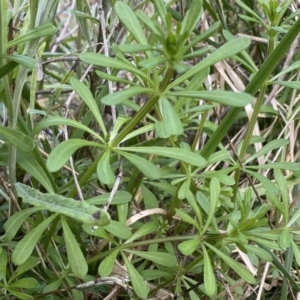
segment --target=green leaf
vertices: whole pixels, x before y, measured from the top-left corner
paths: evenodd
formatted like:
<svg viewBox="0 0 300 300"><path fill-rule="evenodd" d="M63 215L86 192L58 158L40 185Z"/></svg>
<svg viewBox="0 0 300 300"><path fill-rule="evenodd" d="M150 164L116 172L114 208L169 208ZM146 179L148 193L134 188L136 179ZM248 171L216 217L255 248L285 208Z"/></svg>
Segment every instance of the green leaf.
<svg viewBox="0 0 300 300"><path fill-rule="evenodd" d="M193 165L201 167L205 165L206 162L204 158L198 154L195 153L185 149L177 148L159 147L154 146L150 147L130 147L114 148L117 150L129 151L134 152L151 154L168 157L171 158L189 163Z"/></svg>
<svg viewBox="0 0 300 300"><path fill-rule="evenodd" d="M124 62L120 60L103 55L95 53L91 53L87 52L79 55L79 58L83 61L87 63L99 66L104 67L114 68L120 70L125 70L130 72L147 80L149 80L148 76L131 64L129 63Z"/></svg>
<svg viewBox="0 0 300 300"><path fill-rule="evenodd" d="M243 169L243 171L251 175L258 180L263 187L264 187L264 191L265 190L262 194L264 195L266 193L265 191L269 191L269 192L275 194L273 195L277 195L279 191L275 184L270 180L261 174L257 172L251 171L247 169Z"/></svg>
<svg viewBox="0 0 300 300"><path fill-rule="evenodd" d="M186 213L183 211L179 209L175 208L176 214L177 216L181 218L181 219L189 224L190 224L195 227L200 231L199 228L199 224L191 217Z"/></svg>
<svg viewBox="0 0 300 300"><path fill-rule="evenodd" d="M251 284L255 284L257 282L256 281L252 274L243 266L227 255L216 248L210 244L205 242L204 244L213 251L223 260L243 279L249 283Z"/></svg>
<svg viewBox="0 0 300 300"><path fill-rule="evenodd" d="M139 251L126 249L125 251L141 257L166 267L173 267L177 265L178 263L175 255L174 255L167 253L160 252L154 251Z"/></svg>
<svg viewBox="0 0 300 300"><path fill-rule="evenodd" d="M82 278L86 275L88 270L88 266L85 258L76 240L74 235L70 229L64 217L61 218L64 235L64 241L65 241L68 260L70 267L73 273L76 277Z"/></svg>
<svg viewBox="0 0 300 300"><path fill-rule="evenodd" d="M124 78L115 76L98 70L96 70L96 74L100 77L106 80L110 81L123 83L131 85L134 85L134 83Z"/></svg>
<svg viewBox="0 0 300 300"><path fill-rule="evenodd" d="M132 200L132 196L129 192L125 191L117 191L112 200L111 204L115 205L118 204L123 204L127 203ZM110 193L105 193L107 194L100 195L86 200L86 202L87 202L92 205L102 205L106 204L110 196Z"/></svg>
<svg viewBox="0 0 300 300"><path fill-rule="evenodd" d="M39 133L42 129L53 126L60 125L70 126L76 128L77 128L89 133L104 143L104 139L97 133L93 130L81 123L74 120L62 117L52 117L50 116L35 125L33 130L32 133L33 136Z"/></svg>
<svg viewBox="0 0 300 300"><path fill-rule="evenodd" d="M154 90L149 88L135 87L130 87L130 88L123 90L104 96L101 100L102 103L106 105L115 105L119 104L132 97L141 94L146 94L148 93L155 94L155 92Z"/></svg>
<svg viewBox="0 0 300 300"><path fill-rule="evenodd" d="M47 36L51 36L55 33L56 29L51 23L45 23L29 31L25 34L18 37L7 43L7 48L13 47L14 46L25 42L31 40L37 39L41 37Z"/></svg>
<svg viewBox="0 0 300 300"><path fill-rule="evenodd" d="M255 11L254 11L249 7L242 1L240 0L236 0L236 3L247 12L254 17L255 22L256 22L264 26L265 26L265 22L259 17L260 16L256 14Z"/></svg>
<svg viewBox="0 0 300 300"><path fill-rule="evenodd" d="M162 96L159 101L161 111L163 118L162 124L163 128L163 135L158 132L158 136L164 138L168 137L172 135L182 135L184 131L183 126L178 115L173 106L166 97Z"/></svg>
<svg viewBox="0 0 300 300"><path fill-rule="evenodd" d="M55 281L52 282L46 285L43 289L43 293L46 293L57 290L61 284L63 279L65 278L61 277Z"/></svg>
<svg viewBox="0 0 300 300"><path fill-rule="evenodd" d="M112 170L110 162L110 151L108 150L104 152L100 160L97 165L97 174L100 181L101 182L104 184L108 185L112 185L115 181L115 176L113 171Z"/></svg>
<svg viewBox="0 0 300 300"><path fill-rule="evenodd" d="M206 248L202 245L204 261L204 286L208 296L209 296L213 297L217 291L217 287L216 280L213 268L208 254Z"/></svg>
<svg viewBox="0 0 300 300"><path fill-rule="evenodd" d="M291 239L289 231L287 228L283 228L283 229L279 237L278 245L279 245L281 249L286 250L289 246L290 248L290 241Z"/></svg>
<svg viewBox="0 0 300 300"><path fill-rule="evenodd" d="M106 137L107 133L105 125L100 113L99 109L94 98L93 97L91 92L89 88L83 83L77 79L72 77L70 80L70 82L74 90L82 99L89 108L100 127L101 130Z"/></svg>
<svg viewBox="0 0 300 300"><path fill-rule="evenodd" d="M41 236L48 226L57 216L58 215L54 214L46 219L41 223L34 228L21 239L14 250L12 256L12 260L15 265L19 265L23 263L28 259Z"/></svg>
<svg viewBox="0 0 300 300"><path fill-rule="evenodd" d="M275 139L277 140L270 141L267 145L263 146L260 150L256 152L248 158L245 160L244 164L246 164L250 162L256 158L269 153L275 149L277 149L284 146L288 144L290 142L286 139Z"/></svg>
<svg viewBox="0 0 300 300"><path fill-rule="evenodd" d="M281 72L277 73L276 74L276 75L268 81L272 82L276 79L283 75L288 73L296 69L299 69L300 65L300 61L297 61L295 62L288 67L283 69Z"/></svg>
<svg viewBox="0 0 300 300"><path fill-rule="evenodd" d="M2 281L5 279L6 281L6 275L7 267L8 257L7 253L5 249L1 248L0 253L0 281L4 282Z"/></svg>
<svg viewBox="0 0 300 300"><path fill-rule="evenodd" d="M279 169L275 168L274 171L274 176L278 187L280 191L283 207L283 213L284 223L287 224L289 219L289 196L287 180Z"/></svg>
<svg viewBox="0 0 300 300"><path fill-rule="evenodd" d="M150 70L156 67L160 64L164 63L166 60L166 58L164 57L160 57L160 56L158 57L152 57L148 59L144 59L138 62L138 66L143 69Z"/></svg>
<svg viewBox="0 0 300 300"><path fill-rule="evenodd" d="M291 235L290 238L290 242L293 249L295 260L298 266L300 266L300 251L299 247L295 242L292 237Z"/></svg>
<svg viewBox="0 0 300 300"><path fill-rule="evenodd" d="M4 65L4 66L0 68L0 79L2 78L8 74L15 68L18 66L19 66L19 64L15 62L10 62Z"/></svg>
<svg viewBox="0 0 300 300"><path fill-rule="evenodd" d="M55 192L53 187L50 179L41 165L36 159L33 153L27 153L19 151L17 151L17 162L19 166L25 170L25 171L36 179L37 179L40 184L47 190L47 192L51 193Z"/></svg>
<svg viewBox="0 0 300 300"><path fill-rule="evenodd" d="M34 298L30 295L16 291L16 289L10 288L8 288L8 292L14 296L17 298L15 299L24 300L30 300Z"/></svg>
<svg viewBox="0 0 300 300"><path fill-rule="evenodd" d="M147 27L158 37L164 38L164 34L161 27L159 27L158 23L154 23L156 22L147 16L143 11L139 10L136 13L136 15L141 22Z"/></svg>
<svg viewBox="0 0 300 300"><path fill-rule="evenodd" d="M198 249L200 245L200 241L197 237L196 239L189 240L182 242L178 245L178 248L183 255L187 256L192 255L192 253Z"/></svg>
<svg viewBox="0 0 300 300"><path fill-rule="evenodd" d="M137 42L141 44L145 45L149 44L144 34L144 32L135 14L127 4L123 2L118 1L115 5L115 9L118 16L127 29L133 36Z"/></svg>
<svg viewBox="0 0 300 300"><path fill-rule="evenodd" d="M99 144L94 142L87 141L82 139L72 139L64 141L51 151L46 164L50 172L55 172L61 169L66 163L73 153L77 150L82 147L87 146L99 147Z"/></svg>
<svg viewBox="0 0 300 300"><path fill-rule="evenodd" d="M151 162L144 158L133 154L127 153L123 151L115 151L119 153L128 160L134 165L146 176L151 179L157 179L161 177L160 170Z"/></svg>
<svg viewBox="0 0 300 300"><path fill-rule="evenodd" d="M300 169L300 163L296 162L274 162L272 163L263 165L255 166L247 166L247 168L252 169L262 169L260 170L274 169L276 168L281 169L294 170L296 171Z"/></svg>
<svg viewBox="0 0 300 300"><path fill-rule="evenodd" d="M202 5L202 1L200 0L193 0L191 3L191 5L182 22L182 26L180 31L180 35L186 34L189 38L189 35L195 28L199 21L201 17L203 12Z"/></svg>
<svg viewBox="0 0 300 300"><path fill-rule="evenodd" d="M130 228L123 224L117 221L111 220L110 223L103 228L106 230L110 233L122 239L127 239L131 238L132 234Z"/></svg>
<svg viewBox="0 0 300 300"><path fill-rule="evenodd" d="M2 135L7 141L13 145L19 150L23 152L30 152L34 149L35 145L35 143L33 139L29 136L25 135L24 133L19 130L15 130L7 127L1 126L0 127L0 135Z"/></svg>
<svg viewBox="0 0 300 300"><path fill-rule="evenodd" d="M38 285L38 281L34 278L27 277L29 278L22 278L17 280L17 281L10 284L9 283L9 288L18 288L33 289Z"/></svg>
<svg viewBox="0 0 300 300"><path fill-rule="evenodd" d="M30 208L24 209L18 212L13 215L5 222L4 227L5 231L5 235L4 237L7 242L12 240L16 234L19 229L27 218L32 214L42 209L41 207L32 207Z"/></svg>
<svg viewBox="0 0 300 300"><path fill-rule="evenodd" d="M143 224L137 231L132 234L131 238L127 240L124 244L127 244L132 242L140 238L156 231L157 231L157 225L153 222L150 222Z"/></svg>
<svg viewBox="0 0 300 300"><path fill-rule="evenodd" d="M168 27L167 17L166 19L167 12L166 8L164 4L164 1L158 0L153 0L154 5L155 7L155 11L157 11L166 29L170 29Z"/></svg>
<svg viewBox="0 0 300 300"><path fill-rule="evenodd" d="M84 223L82 227L85 232L92 236L100 237L100 238L108 241L117 246L118 246L118 244L111 235L104 230L103 227L99 227L96 229L93 228L89 225L85 224Z"/></svg>
<svg viewBox="0 0 300 300"><path fill-rule="evenodd" d="M116 249L103 260L100 264L98 268L98 274L102 277L104 277L110 275L113 269L116 259L117 256L119 252L119 249Z"/></svg>
<svg viewBox="0 0 300 300"><path fill-rule="evenodd" d="M287 87L292 89L296 89L299 90L300 88L300 83L297 81L275 81L271 83L273 84L271 85L276 84Z"/></svg>
<svg viewBox="0 0 300 300"><path fill-rule="evenodd" d="M129 274L129 276L133 286L133 289L137 296L142 299L147 299L148 294L148 290L147 285L139 273L134 267L123 252L121 252L122 254L123 259Z"/></svg>
<svg viewBox="0 0 300 300"><path fill-rule="evenodd" d="M283 266L281 261L279 261L276 255L269 249L263 245L258 244L260 245L259 246L263 248L265 250L272 256L273 260L273 264L279 271L283 273L284 277L285 275L286 279L288 279L292 286L294 290L299 292L300 291L300 287L294 279L293 277L287 269Z"/></svg>
<svg viewBox="0 0 300 300"><path fill-rule="evenodd" d="M202 230L202 233L200 234L204 234L210 224L210 223L212 219L215 214L216 209L219 201L220 193L221 190L219 181L215 178L212 178L210 184L209 190L210 194L210 204L209 211L206 222Z"/></svg>
<svg viewBox="0 0 300 300"><path fill-rule="evenodd" d="M30 256L24 263L18 266L14 274L15 277L19 277L22 273L23 274L29 270L30 270L35 267L40 263L40 261L39 257ZM10 281L13 281L14 279L14 277L11 277Z"/></svg>
<svg viewBox="0 0 300 300"><path fill-rule="evenodd" d="M247 251L255 254L259 257L265 261L270 262L272 262L272 257L268 252L261 248L257 246L248 244L249 245L244 244L243 246L245 247Z"/></svg>
<svg viewBox="0 0 300 300"><path fill-rule="evenodd" d="M283 214L283 206L278 197L272 193L271 193L267 191L266 190L266 195L267 199L271 202L274 207L276 207L279 211L279 212Z"/></svg>
<svg viewBox="0 0 300 300"><path fill-rule="evenodd" d="M142 52L148 50L155 50L155 49L152 45L134 44L123 44L119 46L119 48L122 52L133 53L138 52Z"/></svg>
<svg viewBox="0 0 300 300"><path fill-rule="evenodd" d="M2 54L0 57L1 57L8 60L13 61L19 64L24 66L24 67L32 69L36 67L37 65L37 61L34 59L30 57L22 55L14 54L8 55L10 54Z"/></svg>
<svg viewBox="0 0 300 300"><path fill-rule="evenodd" d="M241 37L230 41L226 43L219 48L213 52L206 58L202 60L196 65L191 69L168 85L168 90L175 87L180 85L184 81L189 78L195 75L218 62L236 54L247 48L250 44L250 39L245 37Z"/></svg>
<svg viewBox="0 0 300 300"><path fill-rule="evenodd" d="M110 132L110 140L112 140L116 137L118 133L130 119L129 117L123 116L118 116L118 117L114 125L112 130Z"/></svg>
<svg viewBox="0 0 300 300"><path fill-rule="evenodd" d="M252 96L248 94L244 93L234 92L219 90L214 90L210 91L174 91L166 93L165 94L165 95L170 96L175 96L193 98L201 99L203 99L209 101L220 103L224 105L236 107L243 107L250 103L252 100Z"/></svg>
<svg viewBox="0 0 300 300"><path fill-rule="evenodd" d="M289 221L287 225L287 227L292 227L290 226L294 225L295 221L296 223L300 217L300 209L297 209L297 210L290 220Z"/></svg>
<svg viewBox="0 0 300 300"><path fill-rule="evenodd" d="M22 197L23 201L30 204L42 209L46 209L50 211L59 213L70 217L74 219L90 225L104 226L110 223L110 215L105 211L96 207L91 205L84 201L79 201L59 195L53 194L46 194L42 193L35 189L29 187L21 183L17 183L15 186L19 197Z"/></svg>

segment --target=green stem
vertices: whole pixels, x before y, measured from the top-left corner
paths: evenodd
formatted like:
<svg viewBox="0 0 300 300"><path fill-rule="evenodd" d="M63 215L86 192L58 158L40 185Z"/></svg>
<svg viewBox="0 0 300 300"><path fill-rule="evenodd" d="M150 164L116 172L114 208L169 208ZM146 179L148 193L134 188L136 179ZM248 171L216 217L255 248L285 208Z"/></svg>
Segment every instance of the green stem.
<svg viewBox="0 0 300 300"><path fill-rule="evenodd" d="M109 147L112 149L115 147L124 139L155 105L159 99L159 95L155 95L143 106L127 124L124 128L110 143ZM93 163L85 172L79 179L79 186L83 186L96 170L98 162L99 162L104 152L104 150L96 159ZM167 70L158 90L161 92L165 90L171 79L173 72L173 68L171 67L167 69ZM67 197L74 197L77 192L76 187L72 187L74 188L68 193Z"/></svg>
<svg viewBox="0 0 300 300"><path fill-rule="evenodd" d="M159 95L155 95L140 109L132 119L124 128L115 138L115 139L111 141L110 146L112 148L116 147L133 129L142 119L154 106L156 104L160 97ZM169 67L167 70L162 82L158 88L159 92L163 92L166 88L172 76L173 72L173 68Z"/></svg>
<svg viewBox="0 0 300 300"><path fill-rule="evenodd" d="M249 94L254 96L261 87L278 64L281 60L286 54L299 32L300 24L300 17L290 29L284 37L280 43L274 50L256 74L251 81L245 90L245 92ZM232 125L235 121L236 118L243 108L239 108L233 107L226 116L203 148L200 154L204 157L207 158L213 153Z"/></svg>

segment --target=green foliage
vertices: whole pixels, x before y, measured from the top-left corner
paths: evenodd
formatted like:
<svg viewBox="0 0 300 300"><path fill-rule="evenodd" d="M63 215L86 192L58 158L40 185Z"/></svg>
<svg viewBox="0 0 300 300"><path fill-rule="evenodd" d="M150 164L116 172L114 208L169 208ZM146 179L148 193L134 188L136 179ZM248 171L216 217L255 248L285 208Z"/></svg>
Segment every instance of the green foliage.
<svg viewBox="0 0 300 300"><path fill-rule="evenodd" d="M266 299L278 293L280 299L292 299L293 291L299 291L300 287L293 274L297 274L300 264L299 237L299 147L297 139L299 124L299 73L298 50L291 47L299 31L299 10L292 13L290 1L235 1L234 6L225 1L113 1L100 8L100 2L91 7L86 0L77 0L71 13L57 0L32 1L25 7L15 0L9 9L6 1L0 1L0 130L1 202L0 277L1 299L84 299L88 297L126 299L237 299L253 290L256 298ZM261 281L276 275L278 284L271 291L259 289ZM238 33L253 37L237 37ZM286 55L290 48L296 52ZM20 14L27 13L23 21ZM119 286L110 290L109 285Z"/></svg>

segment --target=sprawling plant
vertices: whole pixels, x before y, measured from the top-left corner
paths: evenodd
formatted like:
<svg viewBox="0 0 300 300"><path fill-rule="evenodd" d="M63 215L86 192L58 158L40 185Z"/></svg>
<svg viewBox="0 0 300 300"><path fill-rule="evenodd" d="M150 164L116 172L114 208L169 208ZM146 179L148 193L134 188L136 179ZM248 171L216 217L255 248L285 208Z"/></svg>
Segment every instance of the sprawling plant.
<svg viewBox="0 0 300 300"><path fill-rule="evenodd" d="M0 1L1 24L0 57L1 94L8 122L0 127L3 155L1 162L10 176L0 178L4 188L1 192L10 204L3 209L6 217L0 247L0 274L3 299L12 296L22 299L45 299L49 297L83 299L91 293L112 298L119 294L122 299L216 299L227 297L238 299L247 293L251 295L251 286L260 286L258 293L262 295L266 274L271 272L283 279L281 297L287 297L289 287L296 293L300 287L290 270L300 265L300 252L297 244L299 211L291 195L297 195L299 183L299 164L293 151L287 156L288 145L295 142L288 129L296 125L298 109L291 107L287 95L299 87L298 82L284 79L287 74L295 74L300 63L287 60L298 55L293 53L285 60L286 68L279 72L278 65L297 37L300 21L292 22L299 12L290 13L292 1L259 1L258 13L244 2L236 0L235 8L224 3L238 21L254 31L250 35L257 36L256 28L263 28L266 45L261 46L259 59L248 53L254 45L249 37L234 37L234 26L225 19L220 4L199 0L181 3L157 0L140 2L135 8L128 2L117 1L102 7L101 1L91 9L86 1L75 1L69 20L63 25L54 20L58 1L50 1L45 8L34 1L27 7L15 5L11 16L7 15L6 1ZM7 41L7 31L15 25L21 10L28 10L21 29L12 40ZM64 35L74 15L79 25L76 43ZM72 48L82 53L59 62L56 57ZM285 88L286 94L278 101L271 95L277 85ZM44 107L36 96L49 88L53 88ZM62 27L60 36L54 42L54 24ZM46 61L43 77L39 74L42 58ZM240 80L234 68L245 74L248 80ZM273 107L265 105L267 95L272 96ZM223 79L215 80L214 68L222 75ZM6 54L10 48L19 54Z"/></svg>

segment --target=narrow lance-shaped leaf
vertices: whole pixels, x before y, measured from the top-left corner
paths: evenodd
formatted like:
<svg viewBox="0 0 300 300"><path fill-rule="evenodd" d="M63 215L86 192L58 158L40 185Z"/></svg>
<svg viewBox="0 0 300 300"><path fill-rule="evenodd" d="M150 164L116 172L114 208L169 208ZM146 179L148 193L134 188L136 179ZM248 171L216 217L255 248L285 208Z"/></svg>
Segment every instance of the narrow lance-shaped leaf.
<svg viewBox="0 0 300 300"><path fill-rule="evenodd" d="M16 247L13 252L12 256L12 260L14 264L19 265L23 263L28 259L37 243L41 236L44 231L57 215L55 214L46 219L28 233L25 236L21 241L19 241Z"/></svg>
<svg viewBox="0 0 300 300"><path fill-rule="evenodd" d="M244 93L234 92L219 90L215 90L211 91L180 91L164 93L169 96L176 96L192 98L199 99L203 99L209 101L216 102L225 105L236 107L243 107L250 103L252 100L252 96L248 94Z"/></svg>
<svg viewBox="0 0 300 300"><path fill-rule="evenodd" d="M183 33L188 33L187 37L188 36L190 35L188 34L194 30L202 15L203 10L202 7L202 1L200 0L193 0L189 9L182 22L182 26L180 31L180 35L185 34Z"/></svg>
<svg viewBox="0 0 300 300"><path fill-rule="evenodd" d="M287 34L283 38L278 46L274 50L261 67L251 80L245 91L247 93L254 95L261 87L268 78L271 73L281 60L286 54L290 47L290 46L297 36L299 34L300 18L292 25ZM225 117L222 121L220 125L210 138L201 151L201 154L206 158L215 151L216 148L229 130L235 120L237 115L241 112L241 108L232 108ZM222 47L218 48L222 50Z"/></svg>
<svg viewBox="0 0 300 300"><path fill-rule="evenodd" d="M112 170L110 162L110 151L108 150L104 152L97 166L97 174L100 181L104 184L110 185L114 183L115 179L115 176Z"/></svg>
<svg viewBox="0 0 300 300"><path fill-rule="evenodd" d="M286 179L282 173L280 169L275 168L274 171L274 176L278 187L280 191L283 207L283 213L284 223L287 224L289 217L288 219L289 211L289 197L287 180Z"/></svg>
<svg viewBox="0 0 300 300"><path fill-rule="evenodd" d="M6 280L7 264L8 256L6 250L4 249L3 248L0 252L0 280L3 281L5 277Z"/></svg>
<svg viewBox="0 0 300 300"><path fill-rule="evenodd" d="M2 126L0 126L0 133L4 138L18 149L23 152L28 152L32 151L35 146L34 140L29 136L25 135L23 132L6 127Z"/></svg>
<svg viewBox="0 0 300 300"><path fill-rule="evenodd" d="M157 229L157 225L153 222L150 222L143 224L137 231L132 234L131 238L126 241L125 242L124 244L133 242L133 241L138 239L143 236L145 236L151 233L156 231Z"/></svg>
<svg viewBox="0 0 300 300"><path fill-rule="evenodd" d="M106 257L100 264L98 268L98 274L102 277L104 277L110 275L113 269L116 259L117 256L119 252L119 249L117 249L112 252L112 253L107 256Z"/></svg>
<svg viewBox="0 0 300 300"><path fill-rule="evenodd" d="M153 0L153 2L157 11L158 11L160 17L166 29L170 29L168 27L167 16L166 18L167 12L166 8L164 2L165 1L157 0Z"/></svg>
<svg viewBox="0 0 300 300"><path fill-rule="evenodd" d="M169 253L158 252L154 251L139 251L133 250L127 249L129 250L125 250L125 251L141 257L154 262L163 266L168 267L172 267L176 266L178 262L177 261L176 256Z"/></svg>
<svg viewBox="0 0 300 300"><path fill-rule="evenodd" d="M17 63L12 61L6 64L2 67L0 69L0 79L2 78L9 73L20 64Z"/></svg>
<svg viewBox="0 0 300 300"><path fill-rule="evenodd" d="M184 129L179 117L173 106L166 97L162 96L160 100L159 101L161 112L163 117L162 121L156 123L156 130L158 134L159 137L168 137L172 135L179 135L183 134ZM160 128L159 124L161 124L162 128L162 132L158 130Z"/></svg>
<svg viewBox="0 0 300 300"><path fill-rule="evenodd" d="M120 150L133 152L144 153L152 154L161 156L173 158L177 160L184 161L193 165L198 166L202 166L206 163L205 159L198 154L192 152L188 150L179 148L175 148L159 147L154 146L152 147L129 147L115 148L116 150Z"/></svg>
<svg viewBox="0 0 300 300"><path fill-rule="evenodd" d="M9 49L11 47L30 40L37 39L44 36L51 36L55 33L56 29L51 23L41 24L40 26L29 31L25 34L16 38L6 44Z"/></svg>
<svg viewBox="0 0 300 300"><path fill-rule="evenodd" d="M247 48L250 44L250 39L244 37L240 37L228 42L210 54L208 57L201 61L195 66L187 72L175 80L170 84L168 86L168 90L178 85L185 80L195 75L208 67L209 67L222 60L234 55Z"/></svg>
<svg viewBox="0 0 300 300"><path fill-rule="evenodd" d="M80 129L91 134L93 136L97 138L102 142L104 143L104 141L102 137L97 133L96 132L85 125L81 123L71 119L69 119L62 117L52 117L50 116L40 122L36 124L32 132L32 135L35 135L39 133L43 128L58 125L64 125L69 126Z"/></svg>
<svg viewBox="0 0 300 300"><path fill-rule="evenodd" d="M127 29L133 36L138 43L145 45L149 44L148 43L143 30L135 14L127 4L123 2L118 1L115 5L115 9L118 16Z"/></svg>
<svg viewBox="0 0 300 300"><path fill-rule="evenodd" d="M100 113L99 109L94 98L93 97L91 92L87 86L76 78L72 78L71 77L70 82L73 88L86 104L88 106L99 125L101 130L106 137L107 133L105 125Z"/></svg>
<svg viewBox="0 0 300 300"><path fill-rule="evenodd" d="M106 225L104 228L106 231L112 234L116 237L118 237L122 239L129 239L132 235L130 228L123 224L117 221L113 220L111 220L110 224Z"/></svg>
<svg viewBox="0 0 300 300"><path fill-rule="evenodd" d="M119 104L132 97L141 94L146 93L150 93L154 94L155 92L154 90L149 88L135 87L130 87L130 88L110 94L109 94L105 96L101 99L101 102L106 105L115 105Z"/></svg>
<svg viewBox="0 0 300 300"><path fill-rule="evenodd" d="M64 237L68 259L69 264L71 269L73 273L76 277L82 278L86 275L88 270L88 266L85 258L76 240L74 235L68 225L64 217L61 218L62 221L62 225L64 234Z"/></svg>
<svg viewBox="0 0 300 300"><path fill-rule="evenodd" d="M59 195L53 194L46 194L42 193L35 189L29 187L21 183L17 183L15 186L19 196L23 198L23 202L28 203L37 207L62 214L70 217L78 221L88 224L93 225L104 226L109 224L110 220L109 214L105 211L87 203L88 202L83 201L79 201Z"/></svg>
<svg viewBox="0 0 300 300"><path fill-rule="evenodd" d="M249 271L243 266L230 257L210 244L205 242L205 246L213 251L223 260L243 279L249 283L251 284L255 284L256 280L255 279Z"/></svg>
<svg viewBox="0 0 300 300"><path fill-rule="evenodd" d="M244 164L246 164L254 159L263 155L269 153L273 150L284 146L288 144L290 142L286 139L277 139L272 141L271 141L260 149L260 150L256 152L248 158L245 160Z"/></svg>
<svg viewBox="0 0 300 300"><path fill-rule="evenodd" d="M217 287L216 280L212 265L208 254L206 249L204 245L202 245L204 260L204 286L206 291L208 295L209 296L213 297L215 294L217 290Z"/></svg>
<svg viewBox="0 0 300 300"><path fill-rule="evenodd" d="M23 278L19 279L16 281L10 284L9 283L9 288L20 288L33 289L38 285L38 281L34 278L26 277L28 278Z"/></svg>
<svg viewBox="0 0 300 300"><path fill-rule="evenodd" d="M8 60L13 61L28 68L32 69L36 67L37 65L37 61L34 59L30 57L22 55L15 54L11 55L7 54L8 55L2 54L4 55L0 55L2 57Z"/></svg>
<svg viewBox="0 0 300 300"><path fill-rule="evenodd" d="M4 227L5 231L5 241L11 241L14 237L24 222L28 217L29 216L37 211L42 209L43 208L36 207L32 207L30 208L24 209L16 213L9 218L5 223L3 227Z"/></svg>
<svg viewBox="0 0 300 300"><path fill-rule="evenodd" d="M123 151L118 151L118 153L119 153L137 167L143 174L149 178L153 179L157 179L161 177L160 171L153 163L144 158L133 154L127 153Z"/></svg>
<svg viewBox="0 0 300 300"><path fill-rule="evenodd" d="M134 291L139 298L143 299L147 299L148 293L148 289L146 284L143 279L139 273L134 267L127 257L123 252L121 252L122 254L123 259L129 274L130 279L132 283Z"/></svg>
<svg viewBox="0 0 300 300"><path fill-rule="evenodd" d="M202 230L202 235L206 231L215 213L216 207L217 209L217 204L219 200L220 194L220 184L218 180L219 179L213 178L212 179L210 183L210 202L209 213L205 224Z"/></svg>
<svg viewBox="0 0 300 300"><path fill-rule="evenodd" d="M182 242L178 245L178 248L183 255L187 256L192 255L192 253L198 249L200 245L200 242L199 238L197 238L195 239L189 240Z"/></svg>
<svg viewBox="0 0 300 300"><path fill-rule="evenodd" d="M50 172L55 172L61 169L75 151L82 147L87 146L99 147L98 143L88 141L80 139L71 139L65 141L60 144L54 149L53 149L48 158L47 161L46 165Z"/></svg>
<svg viewBox="0 0 300 300"><path fill-rule="evenodd" d="M87 52L79 55L79 58L83 61L87 63L99 66L113 68L119 70L125 70L130 72L147 80L149 80L148 76L131 64L129 63L124 62L120 60L103 55L95 53L91 53Z"/></svg>
<svg viewBox="0 0 300 300"><path fill-rule="evenodd" d="M42 165L38 162L34 153L30 152L28 153L22 152L18 150L17 153L17 162L19 166L23 169L29 174L38 180L38 182L48 191L46 192L53 193L54 191L54 183L51 177L50 173L47 174Z"/></svg>

